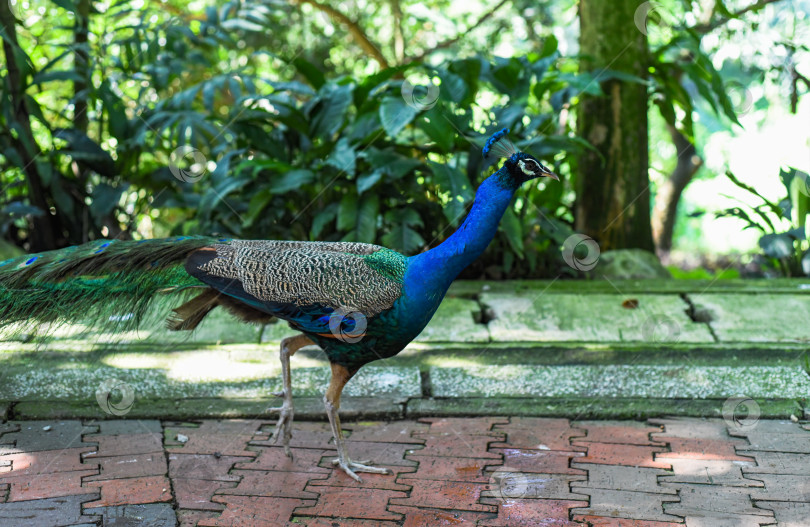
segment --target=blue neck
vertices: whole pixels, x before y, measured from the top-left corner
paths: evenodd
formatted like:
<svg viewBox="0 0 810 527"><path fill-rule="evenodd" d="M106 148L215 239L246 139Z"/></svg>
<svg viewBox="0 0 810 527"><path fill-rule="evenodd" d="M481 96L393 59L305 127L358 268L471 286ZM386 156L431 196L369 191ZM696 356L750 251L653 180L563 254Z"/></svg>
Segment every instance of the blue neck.
<svg viewBox="0 0 810 527"><path fill-rule="evenodd" d="M516 190L504 166L481 184L477 191L473 206L462 225L450 237L437 247L410 258L409 267L406 277L406 289L418 289L440 292L439 302L450 284L462 270L479 257L495 236L500 221ZM410 288L409 278L420 284L414 288Z"/></svg>

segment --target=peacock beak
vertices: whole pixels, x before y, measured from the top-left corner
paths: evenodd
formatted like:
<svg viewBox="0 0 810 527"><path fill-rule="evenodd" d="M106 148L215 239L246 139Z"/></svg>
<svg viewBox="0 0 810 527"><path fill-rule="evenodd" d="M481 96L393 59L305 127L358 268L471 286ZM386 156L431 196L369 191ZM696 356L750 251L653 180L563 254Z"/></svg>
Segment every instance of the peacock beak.
<svg viewBox="0 0 810 527"><path fill-rule="evenodd" d="M555 173L548 171L550 172L545 173L544 176L547 177L551 178L557 181L559 181L559 177Z"/></svg>

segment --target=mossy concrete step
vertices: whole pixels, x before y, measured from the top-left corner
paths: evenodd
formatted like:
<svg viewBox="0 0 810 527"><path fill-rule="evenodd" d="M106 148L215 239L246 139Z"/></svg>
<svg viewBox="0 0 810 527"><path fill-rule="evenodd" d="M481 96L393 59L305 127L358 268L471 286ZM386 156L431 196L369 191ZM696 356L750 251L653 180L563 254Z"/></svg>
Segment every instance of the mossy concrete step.
<svg viewBox="0 0 810 527"><path fill-rule="evenodd" d="M574 420L589 419L643 419L668 416L728 417L727 400L719 399L601 398L499 397L447 398L419 397L406 399L386 397L342 397L341 420L398 419L437 416L477 416L484 415L507 416L563 417ZM85 401L25 401L14 404L12 417L16 420L75 419L173 419L177 420L223 418L241 418L273 420L277 414L267 410L278 405L278 399L266 398L201 398L178 399L145 399L137 401L126 414L118 417L105 414L96 403ZM762 418L803 418L803 408L793 399L757 399L756 413ZM323 421L327 419L322 397L295 397L295 419ZM810 417L804 409L804 420Z"/></svg>
<svg viewBox="0 0 810 527"><path fill-rule="evenodd" d="M366 366L347 388L345 408L355 416L471 415L477 413L524 415L561 415L569 411L589 416L716 415L716 405L735 394L753 397L774 416L785 416L810 396L802 368L809 348L810 280L698 283L675 281L575 282L558 280L551 282L456 283L426 330L398 356ZM167 304L141 330L124 335L81 333L82 327L67 326L56 332L54 340L41 343L2 342L0 351L0 415L6 407L14 418L104 416L95 394L105 381L117 380L133 387L134 402L127 415L142 417L252 416L279 402L268 394L281 389L277 342L294 332L284 322L263 327L241 324L223 310L216 310L195 333L170 333L162 327ZM330 374L323 352L312 346L298 352L292 362L298 417L323 418L322 397ZM495 366L516 369L515 377L508 370L486 370ZM676 405L668 413L666 400Z"/></svg>
<svg viewBox="0 0 810 527"><path fill-rule="evenodd" d="M100 394L110 393L112 397L123 397L124 393L130 392L135 401L139 399L224 398L246 398L267 397L282 389L281 376L265 377L252 375L241 378L232 377L215 379L199 375L194 371L173 370L170 377L166 370L147 368L119 368L103 365L89 368L50 368L44 371L37 369L4 377L0 390L0 401L53 400L80 400L95 401ZM346 395L364 397L419 397L422 393L420 371L413 367L390 367L366 366L354 377L344 391ZM321 368L294 368L292 377L293 393L297 396L323 397L329 382L330 369Z"/></svg>
<svg viewBox="0 0 810 527"><path fill-rule="evenodd" d="M755 296L737 293L711 294L688 295L701 318L707 321L719 341L750 342L795 342L806 343L810 348L810 297L797 295L769 294L759 294Z"/></svg>
<svg viewBox="0 0 810 527"><path fill-rule="evenodd" d="M615 342L638 341L659 344L671 342L714 342L714 338L706 324L694 321L687 315L690 305L678 295L635 294L630 298L616 294L586 294L560 293L550 294L532 289L508 293L482 293L479 300L492 311L488 327L493 341L502 342L544 341Z"/></svg>
<svg viewBox="0 0 810 527"><path fill-rule="evenodd" d="M593 294L597 293L618 294L624 295L645 293L650 294L703 294L707 293L784 294L810 294L810 278L785 278L783 279L739 279L693 280L657 279L637 280L520 280L486 281L457 280L451 286L447 294L453 296L470 297L483 293L505 293L517 291L543 291L548 294L563 293Z"/></svg>
<svg viewBox="0 0 810 527"><path fill-rule="evenodd" d="M136 399L131 407L115 416L103 411L96 402L85 399L71 400L43 400L18 402L13 405L13 418L17 420L72 419L170 419L177 420L226 418L239 418L275 420L279 414L268 409L280 406L280 399L271 397L245 398L228 398L184 398L180 399L152 398ZM345 420L374 419L395 419L404 417L406 397L381 395L372 397L344 396L341 400L340 416ZM294 397L295 420L328 420L322 397Z"/></svg>
<svg viewBox="0 0 810 527"><path fill-rule="evenodd" d="M623 398L577 398L543 397L521 398L493 397L473 397L469 398L421 398L408 400L404 414L410 418L429 417L484 416L562 417L572 420L595 419L630 419L641 420L655 417L676 416L705 417L729 417L727 399ZM756 414L761 418L783 418L810 419L810 413L793 399L757 399Z"/></svg>
<svg viewBox="0 0 810 527"><path fill-rule="evenodd" d="M469 397L554 397L630 398L719 399L741 396L757 399L810 399L810 375L799 367L777 366L724 367L607 365L601 366L557 366L512 365L508 366L487 366L460 368L430 368L431 394L436 397L464 398Z"/></svg>

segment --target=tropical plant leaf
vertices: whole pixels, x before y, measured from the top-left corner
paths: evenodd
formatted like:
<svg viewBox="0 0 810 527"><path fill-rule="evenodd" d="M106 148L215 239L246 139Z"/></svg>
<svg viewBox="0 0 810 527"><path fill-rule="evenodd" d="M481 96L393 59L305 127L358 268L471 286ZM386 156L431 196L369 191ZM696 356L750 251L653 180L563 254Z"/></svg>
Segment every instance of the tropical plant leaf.
<svg viewBox="0 0 810 527"><path fill-rule="evenodd" d="M523 258L524 251L523 228L519 219L512 208L507 208L499 225L499 230L503 232L510 246L519 258Z"/></svg>
<svg viewBox="0 0 810 527"><path fill-rule="evenodd" d="M380 120L385 131L390 137L394 138L417 116L417 110L407 104L401 97L397 98L389 97L382 101L379 112Z"/></svg>
<svg viewBox="0 0 810 527"><path fill-rule="evenodd" d="M444 164L435 163L431 161L429 164L434 175L434 179L441 189L449 194L449 200L443 210L447 219L453 224L458 224L466 209L466 203L473 198L473 192L470 184L465 174L457 169Z"/></svg>
<svg viewBox="0 0 810 527"><path fill-rule="evenodd" d="M412 254L422 247L426 243L422 237L413 227L421 227L423 223L417 212L411 209L394 209L386 213L385 218L386 222L391 225L390 230L382 238L383 243L388 247L406 254Z"/></svg>
<svg viewBox="0 0 810 527"><path fill-rule="evenodd" d="M278 177L274 177L268 188L273 194L282 194L299 188L304 185L314 181L314 173L307 169L296 169L285 173Z"/></svg>

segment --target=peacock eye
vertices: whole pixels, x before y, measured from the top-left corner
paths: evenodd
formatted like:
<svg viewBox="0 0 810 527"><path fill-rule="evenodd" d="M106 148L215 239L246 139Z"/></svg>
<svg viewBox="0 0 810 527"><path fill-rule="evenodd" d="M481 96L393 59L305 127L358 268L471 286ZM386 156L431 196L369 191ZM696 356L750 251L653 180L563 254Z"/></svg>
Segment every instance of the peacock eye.
<svg viewBox="0 0 810 527"><path fill-rule="evenodd" d="M528 167L526 163L522 160L520 160L518 164L520 168L523 173L529 176L532 176L537 172Z"/></svg>

